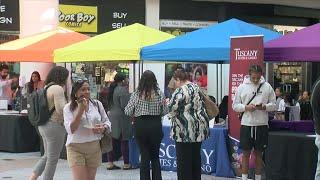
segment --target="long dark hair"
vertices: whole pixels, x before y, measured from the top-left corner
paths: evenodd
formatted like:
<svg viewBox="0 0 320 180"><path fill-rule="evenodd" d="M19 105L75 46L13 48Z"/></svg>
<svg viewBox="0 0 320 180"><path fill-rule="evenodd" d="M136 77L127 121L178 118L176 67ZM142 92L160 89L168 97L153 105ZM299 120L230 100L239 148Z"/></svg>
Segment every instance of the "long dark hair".
<svg viewBox="0 0 320 180"><path fill-rule="evenodd" d="M34 83L32 79L32 75L36 75L38 78L40 82L41 80L41 79L40 75L38 71L34 71L34 73L33 71L30 78L30 82L28 84L28 90L29 92L27 93L32 93L34 90Z"/></svg>
<svg viewBox="0 0 320 180"><path fill-rule="evenodd" d="M181 81L186 81L190 79L188 73L183 69L177 69L174 73L173 77L175 80L179 79Z"/></svg>
<svg viewBox="0 0 320 180"><path fill-rule="evenodd" d="M157 93L159 89L158 85L157 80L153 72L149 70L146 70L142 75L139 84L138 89L139 95L140 97L144 96L146 100L151 98L151 96L153 90L156 94Z"/></svg>
<svg viewBox="0 0 320 180"><path fill-rule="evenodd" d="M117 73L114 78L114 81L110 84L108 93L107 97L107 101L108 105L107 106L109 110L113 105L114 104L113 100L113 96L115 88L117 87L119 83L120 83L126 79L126 76L122 73Z"/></svg>
<svg viewBox="0 0 320 180"><path fill-rule="evenodd" d="M78 79L80 80L78 80L74 83L73 83L70 97L71 101L70 105L70 109L72 112L78 107L78 103L76 101L77 99L76 94L78 90L82 87L84 83L90 83L86 80Z"/></svg>
<svg viewBox="0 0 320 180"><path fill-rule="evenodd" d="M69 75L69 71L65 68L60 66L56 66L52 68L48 74L46 80L45 79L45 84L48 85L50 83L54 83L60 85L64 85L66 82Z"/></svg>

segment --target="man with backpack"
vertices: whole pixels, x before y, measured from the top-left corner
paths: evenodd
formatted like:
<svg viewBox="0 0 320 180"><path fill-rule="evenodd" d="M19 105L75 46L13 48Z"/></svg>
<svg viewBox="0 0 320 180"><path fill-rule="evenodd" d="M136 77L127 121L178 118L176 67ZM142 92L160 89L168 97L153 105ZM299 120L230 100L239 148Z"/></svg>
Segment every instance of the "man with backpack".
<svg viewBox="0 0 320 180"><path fill-rule="evenodd" d="M267 148L268 138L268 112L275 110L276 106L276 97L273 89L269 83L265 82L265 80L262 76L262 68L258 65L252 65L249 69L249 75L245 76L243 83L239 86L236 92L232 107L234 111L242 113L241 119L240 140L240 147L243 151L242 166L242 180L248 180L248 176L249 156L253 148L256 157L255 180L261 180L261 172L263 163L262 158L262 152Z"/></svg>

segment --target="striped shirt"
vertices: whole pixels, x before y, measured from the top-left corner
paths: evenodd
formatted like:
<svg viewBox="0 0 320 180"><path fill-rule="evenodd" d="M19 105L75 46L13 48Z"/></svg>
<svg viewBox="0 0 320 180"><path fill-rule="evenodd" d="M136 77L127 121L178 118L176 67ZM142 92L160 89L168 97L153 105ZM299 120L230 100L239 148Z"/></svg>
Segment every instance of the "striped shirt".
<svg viewBox="0 0 320 180"><path fill-rule="evenodd" d="M166 104L165 101L165 97L163 93L159 90L157 93L153 93L151 99L149 100L148 98L148 100L140 96L138 91L133 92L127 105L125 108L125 114L129 116L140 117L138 116L147 115L154 115L152 116L160 115L162 116L168 113L168 109Z"/></svg>
<svg viewBox="0 0 320 180"><path fill-rule="evenodd" d="M172 124L171 131L171 137L177 142L201 142L205 140L209 135L209 119L205 111L205 107L202 98L199 93L200 89L199 86L193 83L189 83L184 85L179 88L177 88L173 94L168 106L170 111L168 115L169 119L171 119Z"/></svg>

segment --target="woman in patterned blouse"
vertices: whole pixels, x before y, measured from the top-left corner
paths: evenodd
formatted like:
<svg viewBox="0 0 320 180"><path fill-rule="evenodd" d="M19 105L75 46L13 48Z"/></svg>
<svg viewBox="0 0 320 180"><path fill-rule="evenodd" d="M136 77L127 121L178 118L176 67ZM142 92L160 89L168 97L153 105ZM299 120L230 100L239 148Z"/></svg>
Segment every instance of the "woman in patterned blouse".
<svg viewBox="0 0 320 180"><path fill-rule="evenodd" d="M150 160L152 167L152 180L162 180L161 171L159 159L159 150L161 141L163 137L161 117L167 113L168 111L165 101L165 97L158 87L158 84L155 76L153 72L147 69L143 74L140 80L138 88L131 96L128 104L125 109L126 115L135 117L135 125L134 123L135 137L141 152L140 176L140 180L150 180Z"/></svg>
<svg viewBox="0 0 320 180"><path fill-rule="evenodd" d="M209 133L209 124L208 126L209 119L204 109L204 104L202 100L202 96L200 94L200 87L197 85L189 81L188 74L183 70L177 70L174 74L175 84L177 88L173 94L168 106L169 106L169 118L172 122L171 135L176 142L177 170L178 180L201 180L201 161L200 150L202 142L208 137Z"/></svg>

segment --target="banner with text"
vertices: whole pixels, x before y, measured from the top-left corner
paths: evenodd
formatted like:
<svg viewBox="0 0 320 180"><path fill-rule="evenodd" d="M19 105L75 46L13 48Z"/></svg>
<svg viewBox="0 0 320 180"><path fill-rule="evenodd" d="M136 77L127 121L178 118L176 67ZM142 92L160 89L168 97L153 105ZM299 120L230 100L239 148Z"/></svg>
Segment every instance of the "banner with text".
<svg viewBox="0 0 320 180"><path fill-rule="evenodd" d="M238 86L243 82L244 78L248 73L248 69L250 65L255 64L263 66L264 49L263 46L263 36L246 36L242 37L231 37L230 60L229 90L228 114L229 122L229 129L231 137L239 140L240 134L240 126L241 126L239 117L237 112L233 111L232 107L233 99L234 101L236 91ZM242 102L245 103L247 102Z"/></svg>
<svg viewBox="0 0 320 180"><path fill-rule="evenodd" d="M109 0L99 4L99 17L101 17L99 20L99 32L102 33L121 28L122 27L130 25L136 23L145 24L145 19L146 19L145 15L146 13L145 9L146 5L146 1L144 0L136 0L132 1L124 0Z"/></svg>
<svg viewBox="0 0 320 180"><path fill-rule="evenodd" d="M19 0L0 0L0 31L20 31L20 23L19 4Z"/></svg>
<svg viewBox="0 0 320 180"><path fill-rule="evenodd" d="M84 32L97 33L98 16L97 7L93 6L87 6L67 5L59 5L59 26L64 27L74 31L80 32Z"/></svg>
<svg viewBox="0 0 320 180"><path fill-rule="evenodd" d="M227 130L224 128L210 128L210 134L209 138L202 143L201 152L201 169L203 174L215 175L225 177L234 177L234 173L230 163L229 158L227 147ZM164 136L161 143L159 151L159 157L161 169L167 171L176 171L177 167L175 143L170 137L170 127L166 126L163 126L163 130Z"/></svg>

